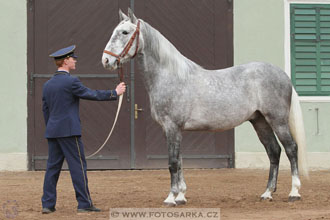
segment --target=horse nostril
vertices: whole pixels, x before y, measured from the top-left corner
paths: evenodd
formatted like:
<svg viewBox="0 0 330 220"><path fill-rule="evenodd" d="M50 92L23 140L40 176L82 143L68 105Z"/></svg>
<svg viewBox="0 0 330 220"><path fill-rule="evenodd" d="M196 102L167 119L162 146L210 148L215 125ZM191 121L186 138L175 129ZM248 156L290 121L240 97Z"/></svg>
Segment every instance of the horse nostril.
<svg viewBox="0 0 330 220"><path fill-rule="evenodd" d="M108 58L105 58L105 63L108 64L109 62Z"/></svg>

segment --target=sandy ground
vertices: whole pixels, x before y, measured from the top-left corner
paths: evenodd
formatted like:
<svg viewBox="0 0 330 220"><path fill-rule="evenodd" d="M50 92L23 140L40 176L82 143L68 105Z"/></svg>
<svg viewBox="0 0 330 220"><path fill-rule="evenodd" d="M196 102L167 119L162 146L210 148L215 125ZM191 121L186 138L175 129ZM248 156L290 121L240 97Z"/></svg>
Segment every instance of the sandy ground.
<svg viewBox="0 0 330 220"><path fill-rule="evenodd" d="M77 204L69 173L65 170L61 174L58 186L58 197L55 214L41 215L41 200L44 172L0 172L0 219L57 219L109 219L109 208L167 208L163 205L163 201L168 195L170 184L170 178L167 170L145 170L143 171L89 171L88 175L91 194L95 206L103 210L99 213L77 213ZM200 170L188 169L184 171L188 188L186 196L189 202L185 205L176 207L176 209L185 208L220 208L221 220L230 219L268 219L292 219L296 220L311 219L330 219L330 171L311 171L309 180L302 178L302 188L300 192L302 199L293 203L287 201L291 186L291 177L289 171L280 170L277 192L273 196L273 201L260 201L260 195L264 192L268 177L268 171L264 170L222 169Z"/></svg>

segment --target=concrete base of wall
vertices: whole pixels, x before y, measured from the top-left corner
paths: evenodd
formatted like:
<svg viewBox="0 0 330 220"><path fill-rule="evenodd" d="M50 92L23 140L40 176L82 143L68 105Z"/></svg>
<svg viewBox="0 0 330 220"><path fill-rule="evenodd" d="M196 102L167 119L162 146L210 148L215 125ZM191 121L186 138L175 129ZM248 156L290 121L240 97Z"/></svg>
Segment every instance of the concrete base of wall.
<svg viewBox="0 0 330 220"><path fill-rule="evenodd" d="M235 155L236 160L235 162L236 168L241 168L262 169L269 169L269 160L267 155L266 152L236 152ZM307 154L307 158L309 170L320 170L329 169L330 171L330 153L328 152L308 152ZM290 169L290 164L288 159L285 153L283 151L281 154L280 165L280 169Z"/></svg>
<svg viewBox="0 0 330 220"><path fill-rule="evenodd" d="M236 152L235 156L236 160L235 163L237 168L263 169L269 169L269 160L267 156L266 152ZM0 156L0 171L23 171L27 170L27 153L12 153L4 154L3 152ZM330 169L330 152L310 152L307 154L308 166L310 170L319 170ZM282 151L280 162L280 169L290 169L290 165L287 156Z"/></svg>
<svg viewBox="0 0 330 220"><path fill-rule="evenodd" d="M27 169L27 153L0 153L0 171L26 171Z"/></svg>

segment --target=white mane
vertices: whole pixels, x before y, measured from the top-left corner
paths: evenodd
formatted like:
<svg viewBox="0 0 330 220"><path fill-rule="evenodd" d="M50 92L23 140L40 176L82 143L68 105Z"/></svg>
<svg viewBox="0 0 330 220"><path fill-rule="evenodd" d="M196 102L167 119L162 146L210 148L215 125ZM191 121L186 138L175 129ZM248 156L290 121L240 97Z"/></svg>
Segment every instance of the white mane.
<svg viewBox="0 0 330 220"><path fill-rule="evenodd" d="M177 74L180 79L186 79L187 77L198 69L202 69L202 67L187 58L178 51L173 44L172 44L157 30L152 27L147 23L143 21L143 29L140 30L145 33L143 34L145 47L150 47L150 51L152 51L152 55L159 64L161 66L167 69L170 74ZM149 65L144 65L147 66Z"/></svg>

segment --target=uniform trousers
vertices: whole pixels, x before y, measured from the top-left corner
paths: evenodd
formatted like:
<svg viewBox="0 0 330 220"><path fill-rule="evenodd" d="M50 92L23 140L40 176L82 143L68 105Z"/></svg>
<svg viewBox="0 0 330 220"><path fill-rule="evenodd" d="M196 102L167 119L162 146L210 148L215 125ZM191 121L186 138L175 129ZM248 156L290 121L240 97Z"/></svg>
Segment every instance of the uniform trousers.
<svg viewBox="0 0 330 220"><path fill-rule="evenodd" d="M47 164L47 169L45 174L43 192L42 200L42 204L43 208L54 208L56 204L57 195L56 188L57 184L60 174L64 159L66 159L70 172L73 185L74 186L75 194L78 204L78 209L91 207L93 205L88 188L87 169L86 159L85 158L83 144L81 140L80 136L72 136L74 137L52 138L48 138L48 146L49 148Z"/></svg>

